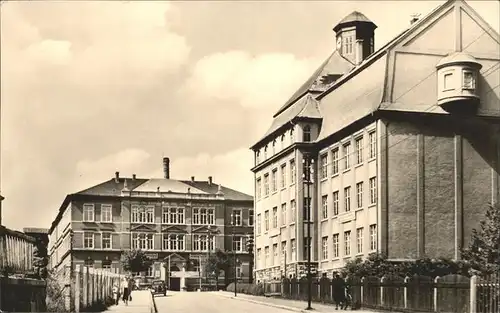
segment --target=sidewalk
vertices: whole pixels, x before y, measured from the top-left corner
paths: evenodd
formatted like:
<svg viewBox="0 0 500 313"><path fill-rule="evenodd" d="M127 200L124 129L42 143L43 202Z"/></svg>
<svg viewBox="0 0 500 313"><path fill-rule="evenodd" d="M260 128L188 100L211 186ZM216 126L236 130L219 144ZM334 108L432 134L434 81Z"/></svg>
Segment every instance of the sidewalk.
<svg viewBox="0 0 500 313"><path fill-rule="evenodd" d="M304 309L308 306L306 301L301 301L284 299L271 297L257 296L250 295L238 293L236 298L234 297L234 293L230 292L221 291L212 293L225 297L233 299L242 301L246 301L254 303L283 309L298 312L312 312ZM329 305L313 302L311 305L313 309L313 312L327 313L336 312L343 312L339 310L335 310L335 305ZM359 310L354 311L360 313L374 313L377 311ZM347 310L350 311L350 308Z"/></svg>
<svg viewBox="0 0 500 313"><path fill-rule="evenodd" d="M153 304L152 302L151 295L150 291L138 290L132 291L132 300L134 301L129 301L127 306L122 300L118 305L112 305L105 311L103 313L113 312L128 313L148 313L153 312L152 309Z"/></svg>

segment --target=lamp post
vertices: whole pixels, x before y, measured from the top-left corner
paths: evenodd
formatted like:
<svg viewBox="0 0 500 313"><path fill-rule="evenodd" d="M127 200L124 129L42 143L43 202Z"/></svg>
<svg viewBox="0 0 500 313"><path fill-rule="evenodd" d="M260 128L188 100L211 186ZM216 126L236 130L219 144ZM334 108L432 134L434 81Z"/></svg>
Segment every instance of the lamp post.
<svg viewBox="0 0 500 313"><path fill-rule="evenodd" d="M308 294L308 305L306 310L312 310L311 304L312 300L312 287L311 264L311 200L311 185L313 184L313 180L311 176L314 172L312 167L315 161L309 157L305 155L303 161L304 166L303 169L303 181L305 185L304 192L304 221L307 225L307 264Z"/></svg>
<svg viewBox="0 0 500 313"><path fill-rule="evenodd" d="M234 286L235 284L234 294L235 298L237 295L237 279L236 275L237 265L236 254L236 250L234 246L235 227L236 225L234 219L233 213L231 213L231 217L232 235L232 242L231 244L233 252L234 271Z"/></svg>
<svg viewBox="0 0 500 313"><path fill-rule="evenodd" d="M253 237L249 235L247 235L247 244L246 242L247 248L247 252L248 252L250 257L249 264L249 283L252 284L253 282L253 274L254 258L253 260L254 254L253 256L254 244Z"/></svg>
<svg viewBox="0 0 500 313"><path fill-rule="evenodd" d="M216 230L213 230L212 225L209 225L207 231L207 241L208 239L207 246L208 250L207 255L207 265L209 261L210 262L211 251L211 247L212 239L215 232L216 234ZM207 268L205 268L205 273L206 281L208 281L209 285L209 287L211 287L211 283L209 279Z"/></svg>

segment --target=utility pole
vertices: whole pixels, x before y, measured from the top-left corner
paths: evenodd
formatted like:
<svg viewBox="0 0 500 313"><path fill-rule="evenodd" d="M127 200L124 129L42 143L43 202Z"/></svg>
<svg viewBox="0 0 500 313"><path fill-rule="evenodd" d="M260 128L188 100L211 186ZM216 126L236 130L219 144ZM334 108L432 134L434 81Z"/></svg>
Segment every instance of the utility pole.
<svg viewBox="0 0 500 313"><path fill-rule="evenodd" d="M311 166L314 164L314 160L309 157L308 155L304 155L303 163L304 165L303 172L304 193L304 221L307 225L307 237L306 241L307 245L307 260L308 296L308 305L306 310L312 310L311 301L312 303L312 286L311 263L311 222L312 224L311 215L311 186L313 183L312 175L314 171Z"/></svg>

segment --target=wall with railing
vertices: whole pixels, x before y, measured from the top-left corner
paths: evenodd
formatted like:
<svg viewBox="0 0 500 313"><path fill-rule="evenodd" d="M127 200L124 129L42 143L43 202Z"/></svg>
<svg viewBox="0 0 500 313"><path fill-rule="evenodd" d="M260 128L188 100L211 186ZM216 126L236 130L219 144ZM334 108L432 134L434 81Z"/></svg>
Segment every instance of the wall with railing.
<svg viewBox="0 0 500 313"><path fill-rule="evenodd" d="M33 264L33 253L36 241L35 239L23 233L9 229L3 226L0 226L0 270L2 273L17 274L25 274L34 271Z"/></svg>
<svg viewBox="0 0 500 313"><path fill-rule="evenodd" d="M445 312L468 313L487 313L500 312L500 287L499 274L481 278L476 276L470 278L460 275L449 275L434 278L427 276L402 277L393 275L388 275L381 278L375 277L351 277L346 280L353 308L363 307L394 312ZM308 299L308 280L304 278L299 280L295 279L285 279L281 281L269 281L264 283L265 294L275 296L304 301ZM319 279L313 279L311 290L311 297L313 301L334 304L333 292L335 283L326 276Z"/></svg>

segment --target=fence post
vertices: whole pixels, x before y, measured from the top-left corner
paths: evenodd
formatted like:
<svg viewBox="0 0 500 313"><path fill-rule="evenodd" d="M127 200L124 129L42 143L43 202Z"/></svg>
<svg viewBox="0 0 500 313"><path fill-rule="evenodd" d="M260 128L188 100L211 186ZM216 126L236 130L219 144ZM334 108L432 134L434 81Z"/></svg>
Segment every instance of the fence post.
<svg viewBox="0 0 500 313"><path fill-rule="evenodd" d="M386 279L386 278L384 275L381 279L380 277L380 305L383 306L384 304L384 289L385 289L383 285L385 283Z"/></svg>
<svg viewBox="0 0 500 313"><path fill-rule="evenodd" d="M437 312L438 312L438 288L437 283L438 285L440 276L437 276L434 280L435 285L434 288L434 295L433 299L434 305L434 311Z"/></svg>
<svg viewBox="0 0 500 313"><path fill-rule="evenodd" d="M407 309L408 307L408 283L410 278L407 275L404 280L404 308Z"/></svg>
<svg viewBox="0 0 500 313"><path fill-rule="evenodd" d="M475 275L473 275L470 280L470 313L476 313L477 311L477 283L478 277Z"/></svg>
<svg viewBox="0 0 500 313"><path fill-rule="evenodd" d="M360 281L361 283L361 290L360 295L361 299L360 300L362 304L364 301L364 287L365 277L362 277Z"/></svg>
<svg viewBox="0 0 500 313"><path fill-rule="evenodd" d="M89 271L90 271L88 266L85 266L84 286L85 304L85 308L88 308L89 306L90 301L89 296L90 295L89 290L89 283L90 275Z"/></svg>
<svg viewBox="0 0 500 313"><path fill-rule="evenodd" d="M81 269L81 265L76 265L75 268L75 281L74 285L75 287L74 300L73 298L75 311L76 313L80 312L80 301L81 287L80 283Z"/></svg>

